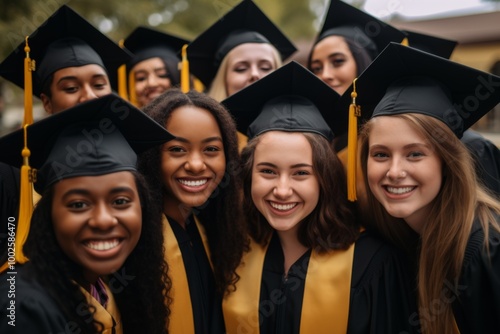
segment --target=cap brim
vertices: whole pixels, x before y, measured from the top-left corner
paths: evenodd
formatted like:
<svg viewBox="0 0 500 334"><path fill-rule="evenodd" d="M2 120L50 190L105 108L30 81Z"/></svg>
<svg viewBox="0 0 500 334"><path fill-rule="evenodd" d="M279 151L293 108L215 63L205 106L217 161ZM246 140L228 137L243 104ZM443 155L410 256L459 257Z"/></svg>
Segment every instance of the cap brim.
<svg viewBox="0 0 500 334"><path fill-rule="evenodd" d="M174 138L166 129L140 110L121 98L111 93L103 97L79 104L74 107L47 117L27 127L28 148L31 152L30 159L30 166L37 168L43 164L54 136L70 125L83 122L99 120L100 128L88 136L99 136L99 131L105 132L117 127L135 152L139 153L149 148L163 143ZM24 144L24 137L23 128L0 138L0 146L2 153L0 161L16 167L21 166L22 162L21 152Z"/></svg>

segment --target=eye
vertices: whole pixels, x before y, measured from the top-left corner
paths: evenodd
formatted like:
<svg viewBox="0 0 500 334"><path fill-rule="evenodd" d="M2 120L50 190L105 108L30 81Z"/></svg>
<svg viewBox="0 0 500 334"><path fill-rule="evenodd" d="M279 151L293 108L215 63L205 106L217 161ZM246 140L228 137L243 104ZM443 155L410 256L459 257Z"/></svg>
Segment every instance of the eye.
<svg viewBox="0 0 500 334"><path fill-rule="evenodd" d="M183 147L179 146L170 146L172 147L168 147L163 149L164 151L168 151L173 153L177 153L186 152L186 151Z"/></svg>
<svg viewBox="0 0 500 334"><path fill-rule="evenodd" d="M119 197L121 198L118 198L113 201L113 205L118 206L125 206L130 203L131 203L131 200L129 198L123 197Z"/></svg>
<svg viewBox="0 0 500 334"><path fill-rule="evenodd" d="M338 67L342 66L345 62L346 60L343 58L334 58L336 59L332 59L331 62L334 67Z"/></svg>
<svg viewBox="0 0 500 334"><path fill-rule="evenodd" d="M73 93L77 92L78 90L78 86L74 85L76 86L67 86L63 88L63 91L70 94Z"/></svg>
<svg viewBox="0 0 500 334"><path fill-rule="evenodd" d="M258 170L259 173L272 175L276 173L274 171L270 169L265 168L263 169Z"/></svg>
<svg viewBox="0 0 500 334"><path fill-rule="evenodd" d="M89 206L83 201L71 201L67 206L67 207L76 211L79 211L84 209Z"/></svg>
<svg viewBox="0 0 500 334"><path fill-rule="evenodd" d="M300 170L295 173L295 174L300 176L311 175L311 173L309 171L305 170Z"/></svg>
<svg viewBox="0 0 500 334"><path fill-rule="evenodd" d="M421 152L417 151L413 151L408 154L408 157L413 158L420 158L424 156L425 156L425 154Z"/></svg>
<svg viewBox="0 0 500 334"><path fill-rule="evenodd" d="M383 152L373 152L369 154L371 155L370 156L375 159L384 159L389 157L389 155L387 153Z"/></svg>
<svg viewBox="0 0 500 334"><path fill-rule="evenodd" d="M205 148L205 151L210 152L218 152L222 150L219 147L215 146L207 146L209 147Z"/></svg>
<svg viewBox="0 0 500 334"><path fill-rule="evenodd" d="M313 66L315 65L311 66L311 72L315 74L321 73L322 69L322 66L317 66L319 65Z"/></svg>

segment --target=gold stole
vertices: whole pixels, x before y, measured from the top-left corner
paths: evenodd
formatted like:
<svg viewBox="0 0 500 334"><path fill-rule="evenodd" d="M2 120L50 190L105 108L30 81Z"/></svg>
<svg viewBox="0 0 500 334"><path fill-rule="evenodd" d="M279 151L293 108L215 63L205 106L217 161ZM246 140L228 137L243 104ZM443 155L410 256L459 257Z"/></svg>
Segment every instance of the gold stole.
<svg viewBox="0 0 500 334"><path fill-rule="evenodd" d="M169 275L172 281L172 287L170 291L170 295L172 302L170 309L169 325L168 329L170 333L194 333L194 319L193 315L188 281L181 252L180 248L174 233L165 215L163 217L163 229L165 248L165 258L169 266ZM195 216L193 217L199 232L212 269L213 271L213 266L211 260L205 229Z"/></svg>
<svg viewBox="0 0 500 334"><path fill-rule="evenodd" d="M93 315L95 320L103 324L104 330L99 333L106 334L122 334L123 332L122 323L120 314L112 293L106 284L104 284L108 297L107 305L105 309L88 291L86 291L83 287L79 287L87 300L88 304L94 306L96 311ZM115 324L113 328L113 323Z"/></svg>
<svg viewBox="0 0 500 334"><path fill-rule="evenodd" d="M354 243L345 251L331 251L325 254L318 254L312 251L306 276L300 325L300 333L309 333L309 332L330 334L335 333L347 333L347 326L350 300L351 278L354 253ZM223 310L227 334L240 333L259 333L259 305L263 266L267 249L251 240L251 251L243 256L242 263L237 271L240 276L236 291L230 293L223 299Z"/></svg>
<svg viewBox="0 0 500 334"><path fill-rule="evenodd" d="M241 154L241 152L245 146L246 146L248 141L248 137L244 134L238 131L237 133L238 143L238 150Z"/></svg>

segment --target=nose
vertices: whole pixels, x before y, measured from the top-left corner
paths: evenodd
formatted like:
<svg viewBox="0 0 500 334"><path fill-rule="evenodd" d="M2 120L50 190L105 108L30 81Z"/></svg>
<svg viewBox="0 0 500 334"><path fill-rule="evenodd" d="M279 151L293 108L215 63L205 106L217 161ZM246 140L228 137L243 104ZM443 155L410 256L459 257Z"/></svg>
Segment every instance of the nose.
<svg viewBox="0 0 500 334"><path fill-rule="evenodd" d="M184 168L189 171L193 173L198 173L202 172L206 169L206 165L202 155L199 153L193 153L188 156L188 160L185 163Z"/></svg>
<svg viewBox="0 0 500 334"><path fill-rule="evenodd" d="M92 215L88 223L90 227L101 230L108 230L118 224L118 221L109 207L109 206L103 203L97 204L92 212Z"/></svg>
<svg viewBox="0 0 500 334"><path fill-rule="evenodd" d="M158 85L158 80L157 76L153 73L153 74L148 75L147 79L147 83L149 87L154 87Z"/></svg>
<svg viewBox="0 0 500 334"><path fill-rule="evenodd" d="M285 199L289 197L293 194L293 190L289 179L285 176L281 176L278 181L274 189L273 188L273 193L275 197L281 199Z"/></svg>
<svg viewBox="0 0 500 334"><path fill-rule="evenodd" d="M330 64L324 64L324 66L323 66L319 76L321 80L325 81L326 82L330 82L334 80L334 70L332 69Z"/></svg>
<svg viewBox="0 0 500 334"><path fill-rule="evenodd" d="M405 167L403 162L399 159L393 159L390 165L390 167L385 176L391 180L396 180L405 178L407 176L407 172L405 171Z"/></svg>
<svg viewBox="0 0 500 334"><path fill-rule="evenodd" d="M259 80L262 76L261 72L258 67L259 66L253 65L252 66L250 72L250 82L254 82Z"/></svg>
<svg viewBox="0 0 500 334"><path fill-rule="evenodd" d="M97 99L98 96L97 95L94 91L91 86L87 85L84 85L81 90L80 100L79 101L80 103L83 102L95 99Z"/></svg>

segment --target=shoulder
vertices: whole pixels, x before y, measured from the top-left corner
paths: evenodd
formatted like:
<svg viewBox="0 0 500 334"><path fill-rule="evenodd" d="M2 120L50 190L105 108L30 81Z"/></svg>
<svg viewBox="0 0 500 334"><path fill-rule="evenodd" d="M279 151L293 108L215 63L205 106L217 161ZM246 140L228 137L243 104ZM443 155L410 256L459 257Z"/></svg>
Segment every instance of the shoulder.
<svg viewBox="0 0 500 334"><path fill-rule="evenodd" d="M389 272L390 273L398 272L404 269L403 253L398 249L383 239L377 234L371 231L363 231L355 244L352 279L352 288L359 287L372 281L378 279Z"/></svg>
<svg viewBox="0 0 500 334"><path fill-rule="evenodd" d="M1 298L0 307L8 310L8 315L11 314L10 321L14 321L16 331L24 333L47 333L51 332L55 333L64 332L66 327L72 325L65 320L63 315L56 303L41 285L37 281L29 265L17 266L16 271L9 271L0 275L0 294L6 298ZM12 329L11 325L2 321L0 325L0 332L4 333Z"/></svg>
<svg viewBox="0 0 500 334"><path fill-rule="evenodd" d="M473 225L464 256L463 271L472 270L474 271L478 269L477 266L485 265L488 266L500 266L500 232L491 226L488 228L487 239L485 241L486 235L485 231L479 223L476 220ZM500 224L499 218L496 222Z"/></svg>

